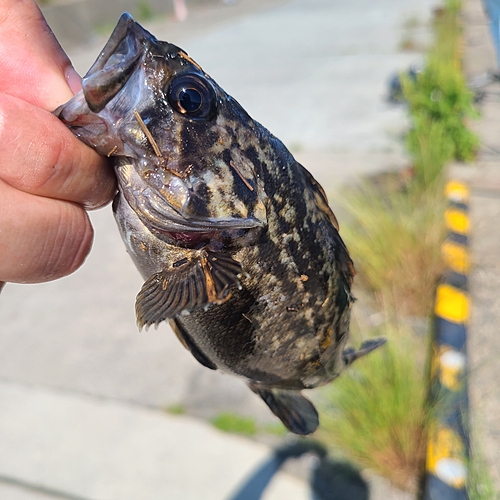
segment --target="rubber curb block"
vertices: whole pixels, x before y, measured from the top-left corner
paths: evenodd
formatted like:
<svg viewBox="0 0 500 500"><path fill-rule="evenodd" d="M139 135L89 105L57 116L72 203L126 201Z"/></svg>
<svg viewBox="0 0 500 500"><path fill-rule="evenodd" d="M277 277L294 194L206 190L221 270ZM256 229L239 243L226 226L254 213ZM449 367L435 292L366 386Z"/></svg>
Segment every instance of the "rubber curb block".
<svg viewBox="0 0 500 500"><path fill-rule="evenodd" d="M442 253L445 263L445 270L441 280L437 287L434 310L435 318L431 355L430 378L430 390L431 418L429 425L423 495L424 500L464 500L469 498L466 490L467 474L467 466L469 458L469 436L468 432L469 404L466 378L467 362L466 338L470 307L468 288L468 274L470 266L469 241L470 226L468 208L470 195L468 187L461 182L449 181L444 188L448 204L445 214L447 237L442 246Z"/></svg>

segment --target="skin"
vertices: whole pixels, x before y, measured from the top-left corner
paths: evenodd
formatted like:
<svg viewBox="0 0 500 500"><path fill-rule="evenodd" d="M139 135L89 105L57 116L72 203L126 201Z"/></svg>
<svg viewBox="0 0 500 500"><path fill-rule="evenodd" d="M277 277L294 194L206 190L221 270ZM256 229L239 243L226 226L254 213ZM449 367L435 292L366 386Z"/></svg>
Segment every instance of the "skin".
<svg viewBox="0 0 500 500"><path fill-rule="evenodd" d="M93 232L86 210L102 207L112 199L116 188L114 175L106 160L80 141L51 113L56 107L70 99L81 87L80 79L46 23L36 4L30 0L1 0L0 5L0 281L23 283L45 282L70 274L82 265L91 248Z"/></svg>

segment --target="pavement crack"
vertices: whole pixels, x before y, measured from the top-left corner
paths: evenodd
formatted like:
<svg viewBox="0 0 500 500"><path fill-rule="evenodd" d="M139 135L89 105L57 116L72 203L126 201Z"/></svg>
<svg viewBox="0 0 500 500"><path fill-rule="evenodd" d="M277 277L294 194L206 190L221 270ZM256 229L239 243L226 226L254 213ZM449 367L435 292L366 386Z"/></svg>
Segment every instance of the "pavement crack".
<svg viewBox="0 0 500 500"><path fill-rule="evenodd" d="M54 499L69 500L92 500L91 498L85 497L80 496L48 487L32 483L24 480L2 475L0 473L0 484L6 484L18 487L18 488L31 491L32 492L43 494Z"/></svg>

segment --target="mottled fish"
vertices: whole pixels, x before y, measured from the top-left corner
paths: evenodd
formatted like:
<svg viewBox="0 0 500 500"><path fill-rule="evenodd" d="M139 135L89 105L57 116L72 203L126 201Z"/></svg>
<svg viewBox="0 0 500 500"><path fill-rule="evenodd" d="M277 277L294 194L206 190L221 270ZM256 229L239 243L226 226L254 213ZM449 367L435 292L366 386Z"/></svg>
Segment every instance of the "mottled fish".
<svg viewBox="0 0 500 500"><path fill-rule="evenodd" d="M384 343L381 339L366 341L359 350L344 349L349 330L353 266L322 188L307 170L298 163L282 143L256 121L179 47L157 39L124 13L100 55L83 80L83 91L55 112L80 140L113 159L119 188L112 207L124 242L145 282L136 299L137 322L141 329L168 319L181 342L203 366L243 377L291 432L304 435L315 431L319 423L315 407L299 391L328 383L356 359Z"/></svg>

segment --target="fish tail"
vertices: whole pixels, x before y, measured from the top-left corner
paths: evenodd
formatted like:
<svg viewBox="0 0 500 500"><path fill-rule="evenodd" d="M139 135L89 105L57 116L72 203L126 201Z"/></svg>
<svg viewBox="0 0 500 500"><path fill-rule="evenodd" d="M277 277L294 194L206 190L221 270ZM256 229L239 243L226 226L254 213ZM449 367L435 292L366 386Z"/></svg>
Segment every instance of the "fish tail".
<svg viewBox="0 0 500 500"><path fill-rule="evenodd" d="M282 422L288 430L295 434L302 435L307 435L313 433L317 428L319 424L319 420L318 413L314 405L297 390L285 390L265 387L254 383L249 383L250 390L259 395L271 410Z"/></svg>

